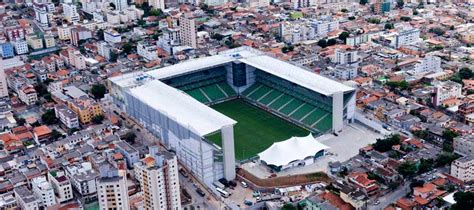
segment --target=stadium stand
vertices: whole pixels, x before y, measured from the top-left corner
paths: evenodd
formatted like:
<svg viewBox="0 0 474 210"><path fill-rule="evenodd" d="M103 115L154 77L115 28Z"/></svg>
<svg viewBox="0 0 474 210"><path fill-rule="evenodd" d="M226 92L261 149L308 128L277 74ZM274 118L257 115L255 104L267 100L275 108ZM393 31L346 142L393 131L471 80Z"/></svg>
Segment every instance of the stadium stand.
<svg viewBox="0 0 474 210"><path fill-rule="evenodd" d="M330 131L332 127L332 122L331 113L327 111L329 107L322 105L316 106L312 104L317 100L308 97L307 101L295 97L294 94L288 94L258 82L245 90L242 94L243 97L261 106L263 106L278 114L286 117L299 124L316 132L323 133ZM324 107L326 108L319 108Z"/></svg>

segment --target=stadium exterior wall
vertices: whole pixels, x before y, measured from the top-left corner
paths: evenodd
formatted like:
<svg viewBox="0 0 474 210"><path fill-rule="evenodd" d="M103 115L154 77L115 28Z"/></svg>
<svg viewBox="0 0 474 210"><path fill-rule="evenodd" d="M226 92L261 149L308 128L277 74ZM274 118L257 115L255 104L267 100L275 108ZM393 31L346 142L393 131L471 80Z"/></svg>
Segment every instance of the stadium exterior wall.
<svg viewBox="0 0 474 210"><path fill-rule="evenodd" d="M126 91L124 91L125 101L124 111L130 116L134 118L146 128L154 135L160 138L163 144L169 149L175 151L178 157L183 164L205 183L210 186L214 181L224 177L222 162L218 162L214 161L214 157L222 154L218 154L218 150L212 145L202 140L200 136L194 133L190 130L166 115L166 113L161 113L157 110L149 106Z"/></svg>

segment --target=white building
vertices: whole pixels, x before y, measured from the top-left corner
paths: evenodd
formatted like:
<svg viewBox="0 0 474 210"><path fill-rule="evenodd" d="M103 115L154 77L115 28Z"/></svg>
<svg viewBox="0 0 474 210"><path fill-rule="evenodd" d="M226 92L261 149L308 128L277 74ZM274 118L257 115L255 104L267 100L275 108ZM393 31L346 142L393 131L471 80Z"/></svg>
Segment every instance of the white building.
<svg viewBox="0 0 474 210"><path fill-rule="evenodd" d="M462 85L458 83L450 81L445 81L447 82L442 82L435 85L434 89L433 106L437 106L441 105L444 100L449 99L456 98L460 98L462 95Z"/></svg>
<svg viewBox="0 0 474 210"><path fill-rule="evenodd" d="M319 2L316 0L290 0L291 3L294 9L303 8L308 7L317 6L317 2Z"/></svg>
<svg viewBox="0 0 474 210"><path fill-rule="evenodd" d="M18 92L18 96L21 101L27 105L32 105L36 103L38 99L37 97L37 93L33 86L29 85L24 85Z"/></svg>
<svg viewBox="0 0 474 210"><path fill-rule="evenodd" d="M120 15L118 13L114 12L109 12L106 14L107 20L107 22L109 26L113 26L119 24L120 24Z"/></svg>
<svg viewBox="0 0 474 210"><path fill-rule="evenodd" d="M458 159L452 162L451 167L451 175L465 182L473 181L474 179L474 157L470 156L466 156Z"/></svg>
<svg viewBox="0 0 474 210"><path fill-rule="evenodd" d="M51 16L55 10L54 8L54 4L50 3L52 4L52 7L47 4L34 4L33 7L35 14L35 21L38 23L40 27L44 28L48 28L50 25Z"/></svg>
<svg viewBox="0 0 474 210"><path fill-rule="evenodd" d="M128 8L128 5L127 0L113 0L114 4L116 8L116 10L121 11L122 11Z"/></svg>
<svg viewBox="0 0 474 210"><path fill-rule="evenodd" d="M180 33L178 28L166 28L161 31L163 31L163 35L159 37L158 42L157 40L157 45L161 48L168 52L168 53L173 54L173 50L172 52L173 47L176 47L180 45Z"/></svg>
<svg viewBox="0 0 474 210"><path fill-rule="evenodd" d="M249 7L265 7L270 5L270 1L268 0L249 0Z"/></svg>
<svg viewBox="0 0 474 210"><path fill-rule="evenodd" d="M134 165L136 166L134 167L136 178L139 182L143 192L144 208L147 209L163 210L170 209L176 210L181 209L180 189L178 175L178 165L176 156L170 152L164 151L159 152L156 146L149 147L150 155Z"/></svg>
<svg viewBox="0 0 474 210"><path fill-rule="evenodd" d="M453 139L453 147L455 152L463 155L472 156L474 157L474 135L466 135L464 136L459 136Z"/></svg>
<svg viewBox="0 0 474 210"><path fill-rule="evenodd" d="M180 35L181 44L187 46L194 48L197 48L197 41L196 36L197 38L196 31L196 26L195 19L191 17L187 17L187 13L186 15L182 15L179 19Z"/></svg>
<svg viewBox="0 0 474 210"><path fill-rule="evenodd" d="M117 209L128 210L130 209L128 191L126 173L125 171L110 171L107 175L100 178L97 180L98 191L99 209ZM157 183L153 183L156 185Z"/></svg>
<svg viewBox="0 0 474 210"><path fill-rule="evenodd" d="M29 52L27 41L23 40L18 40L14 42L13 43L15 50L16 54L21 55L21 54L25 54Z"/></svg>
<svg viewBox="0 0 474 210"><path fill-rule="evenodd" d="M71 184L69 180L66 176L64 172L65 171L49 171L48 174L48 178L49 182L50 182L55 194L57 203L63 203L68 201L72 199L73 197L73 193Z"/></svg>
<svg viewBox="0 0 474 210"><path fill-rule="evenodd" d="M357 78L357 73L358 65L349 65L345 64L343 65L337 65L334 72L334 76L337 78L341 80L350 80L355 78L356 76Z"/></svg>
<svg viewBox="0 0 474 210"><path fill-rule="evenodd" d="M339 21L335 20L332 20L332 18L327 17L312 23L312 27L314 28L315 32L316 35L320 37L324 37L329 33L335 30L338 30L339 28Z"/></svg>
<svg viewBox="0 0 474 210"><path fill-rule="evenodd" d="M395 38L392 44L392 46L396 48L400 48L402 46L408 45L412 45L418 43L420 39L420 30L418 29L410 29L408 30L402 31L395 35Z"/></svg>
<svg viewBox="0 0 474 210"><path fill-rule="evenodd" d="M165 8L165 0L150 0L149 3L150 6L154 8L164 10Z"/></svg>
<svg viewBox="0 0 474 210"><path fill-rule="evenodd" d="M337 64L353 64L359 61L358 52L357 50L348 49L346 50L340 49L336 49L335 52L333 62Z"/></svg>
<svg viewBox="0 0 474 210"><path fill-rule="evenodd" d="M66 126L68 129L77 128L79 127L79 119L76 113L65 105L61 104L54 107L56 117L60 120L62 124Z"/></svg>
<svg viewBox="0 0 474 210"><path fill-rule="evenodd" d="M96 181L99 176L99 173L93 169L90 162L83 162L79 164L70 165L66 167L66 175L70 181L72 186L80 195L84 200L97 200L97 185Z"/></svg>
<svg viewBox="0 0 474 210"><path fill-rule="evenodd" d="M20 186L13 189L18 205L19 208L23 210L38 210L40 206L41 201L36 197L34 193L33 193L25 186Z"/></svg>
<svg viewBox="0 0 474 210"><path fill-rule="evenodd" d="M224 4L228 2L228 0L205 0L204 3L210 6L218 6ZM196 1L195 2L196 5L200 2Z"/></svg>
<svg viewBox="0 0 474 210"><path fill-rule="evenodd" d="M3 61L4 60L0 59L0 98L7 97L8 97L8 90L7 77L4 71L3 66Z"/></svg>
<svg viewBox="0 0 474 210"><path fill-rule="evenodd" d="M40 176L33 179L31 185L32 183L32 187L33 191L37 197L41 200L41 204L40 205L44 207L49 207L56 204L56 200L55 198L54 191L51 185L44 176Z"/></svg>
<svg viewBox="0 0 474 210"><path fill-rule="evenodd" d="M67 21L71 23L75 23L79 22L80 18L79 13L78 15L77 7L75 4L71 3L64 3L62 4L63 8L63 14Z"/></svg>
<svg viewBox="0 0 474 210"><path fill-rule="evenodd" d="M436 56L428 56L418 61L415 65L413 69L413 73L415 74L433 72L440 72L442 71L441 64L441 58Z"/></svg>
<svg viewBox="0 0 474 210"><path fill-rule="evenodd" d="M110 60L111 56L111 52L112 46L106 42L105 41L101 41L97 43L98 54L102 56L108 60Z"/></svg>
<svg viewBox="0 0 474 210"><path fill-rule="evenodd" d="M157 60L158 58L157 46L148 42L139 42L137 46L137 53L144 58L149 61Z"/></svg>
<svg viewBox="0 0 474 210"><path fill-rule="evenodd" d="M60 27L57 27L57 31L59 40L69 40L71 37L71 26L66 25L68 24L64 24Z"/></svg>
<svg viewBox="0 0 474 210"><path fill-rule="evenodd" d="M121 38L121 34L114 30L111 29L109 30L104 31L104 41L111 43L120 43L122 41Z"/></svg>
<svg viewBox="0 0 474 210"><path fill-rule="evenodd" d="M283 22L279 24L280 35L281 37L285 42L292 43L296 44L303 41L310 40L315 38L315 31L310 25L305 22Z"/></svg>

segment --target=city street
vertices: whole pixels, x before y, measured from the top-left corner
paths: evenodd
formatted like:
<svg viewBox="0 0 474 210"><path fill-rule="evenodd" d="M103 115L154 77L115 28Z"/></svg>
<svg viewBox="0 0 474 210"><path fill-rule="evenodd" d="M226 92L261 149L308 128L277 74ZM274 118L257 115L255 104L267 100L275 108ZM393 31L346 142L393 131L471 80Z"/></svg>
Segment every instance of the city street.
<svg viewBox="0 0 474 210"><path fill-rule="evenodd" d="M403 185L394 191L387 194L379 198L378 199L380 203L377 205L370 205L369 204L368 209L373 210L380 210L384 208L392 203L396 202L396 201L404 196L409 192L409 188L410 182L405 182Z"/></svg>

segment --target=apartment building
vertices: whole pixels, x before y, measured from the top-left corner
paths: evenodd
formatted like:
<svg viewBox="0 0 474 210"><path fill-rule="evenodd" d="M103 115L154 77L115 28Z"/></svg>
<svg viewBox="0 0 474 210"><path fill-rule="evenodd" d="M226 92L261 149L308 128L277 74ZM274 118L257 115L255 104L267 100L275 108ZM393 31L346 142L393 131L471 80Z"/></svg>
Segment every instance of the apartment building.
<svg viewBox="0 0 474 210"><path fill-rule="evenodd" d="M80 19L80 17L77 9L77 5L76 5L72 3L64 3L62 4L63 8L63 15L68 22L70 23L74 23L79 21Z"/></svg>
<svg viewBox="0 0 474 210"><path fill-rule="evenodd" d="M323 17L318 20L319 21L312 22L312 27L314 28L315 32L316 35L320 37L324 37L329 33L335 30L338 30L339 28L339 22L338 20L334 20L330 17Z"/></svg>
<svg viewBox="0 0 474 210"><path fill-rule="evenodd" d="M100 105L100 104L89 98L85 97L82 97L77 99L73 100L67 102L69 108L75 112L78 115L80 123L85 124L87 124L91 122L93 117L104 114Z"/></svg>
<svg viewBox="0 0 474 210"><path fill-rule="evenodd" d="M62 26L58 27L57 28L58 38L61 40L69 40L71 37L71 28L73 27L66 25L68 24L64 24Z"/></svg>
<svg viewBox="0 0 474 210"><path fill-rule="evenodd" d="M418 29L410 29L408 30L402 31L400 32L396 35L395 36L394 43L393 41L392 46L396 48L400 48L402 46L408 45L412 45L418 43L420 39L420 30Z"/></svg>
<svg viewBox="0 0 474 210"><path fill-rule="evenodd" d="M44 41L35 34L28 34L26 38L26 40L29 46L34 50L38 50L43 48L44 47L43 42Z"/></svg>
<svg viewBox="0 0 474 210"><path fill-rule="evenodd" d="M194 48L197 48L196 29L196 23L194 17L190 17L192 16L188 14L184 14L186 15L182 15L179 19L180 35L181 44L187 46Z"/></svg>
<svg viewBox="0 0 474 210"><path fill-rule="evenodd" d="M25 54L29 52L28 45L27 41L23 40L16 40L18 41L14 41L13 43L15 50L16 54L18 55Z"/></svg>
<svg viewBox="0 0 474 210"><path fill-rule="evenodd" d="M465 182L468 182L474 180L474 157L472 156L466 156L458 159L452 162L451 167L451 175Z"/></svg>
<svg viewBox="0 0 474 210"><path fill-rule="evenodd" d="M27 105L31 105L35 104L38 100L37 93L33 86L31 85L24 85L18 92L18 96L20 100L21 101Z"/></svg>
<svg viewBox="0 0 474 210"><path fill-rule="evenodd" d="M414 66L413 71L414 74L424 73L431 72L440 72L442 71L441 64L441 58L436 56L427 56L422 59L418 60Z"/></svg>
<svg viewBox="0 0 474 210"><path fill-rule="evenodd" d="M175 155L169 152L163 151L158 151L158 147L154 146L149 148L150 152L149 156L136 163L134 169L136 178L139 182L143 192L144 204L144 208L147 209L163 210L170 209L176 210L181 209L180 190L178 176L178 168L177 159Z"/></svg>
<svg viewBox="0 0 474 210"><path fill-rule="evenodd" d="M121 34L116 31L112 29L110 29L105 31L104 32L104 41L108 42L109 43L120 43L122 41L121 38Z"/></svg>
<svg viewBox="0 0 474 210"><path fill-rule="evenodd" d="M337 64L353 64L359 61L358 52L357 50L347 49L336 49L334 54L334 58L333 62Z"/></svg>
<svg viewBox="0 0 474 210"><path fill-rule="evenodd" d="M137 53L144 58L149 61L157 60L158 58L157 46L149 42L143 41L145 42L139 42L137 46Z"/></svg>
<svg viewBox="0 0 474 210"><path fill-rule="evenodd" d="M56 42L55 41L54 36L50 35L45 35L44 37L45 47L48 48L54 47L56 46Z"/></svg>
<svg viewBox="0 0 474 210"><path fill-rule="evenodd" d="M61 105L56 105L54 108L56 117L57 117L66 128L70 129L79 127L79 119L76 113L64 104L59 104Z"/></svg>
<svg viewBox="0 0 474 210"><path fill-rule="evenodd" d="M66 166L66 175L70 181L72 186L80 195L84 201L97 200L97 185L96 181L99 176L98 172L92 168L91 162L84 162L71 165Z"/></svg>
<svg viewBox="0 0 474 210"><path fill-rule="evenodd" d="M458 98L462 96L462 85L458 83L450 81L446 81L435 85L434 89L433 104L434 106L438 106L442 105L443 101L448 100L446 99Z"/></svg>
<svg viewBox="0 0 474 210"><path fill-rule="evenodd" d="M3 62L4 61L0 60L0 98L8 97L8 90L7 77L3 68Z"/></svg>
<svg viewBox="0 0 474 210"><path fill-rule="evenodd" d="M34 193L29 190L26 186L19 186L21 187L16 187L14 190L14 194L17 201L18 207L19 207L24 210L38 210L40 206L41 201L36 197Z"/></svg>
<svg viewBox="0 0 474 210"><path fill-rule="evenodd" d="M48 173L48 179L52 187L53 188L57 203L64 203L73 199L73 193L71 184L64 171L50 170Z"/></svg>
<svg viewBox="0 0 474 210"><path fill-rule="evenodd" d="M97 182L98 188L98 192L99 208L108 210L115 209L130 210L128 191L126 173L125 171L119 171L115 170L110 172L99 178Z"/></svg>
<svg viewBox="0 0 474 210"><path fill-rule="evenodd" d="M44 176L40 176L33 179L31 184L34 194L39 198L40 202L40 206L44 207L48 207L52 206L56 204L56 200L55 198L54 191L51 185Z"/></svg>
<svg viewBox="0 0 474 210"><path fill-rule="evenodd" d="M473 156L474 158L474 134L470 135L459 136L453 139L453 147L455 152L459 154L470 156Z"/></svg>
<svg viewBox="0 0 474 210"><path fill-rule="evenodd" d="M140 161L139 151L132 147L131 145L124 141L120 141L116 143L115 144L116 148L125 156L126 164L127 162L127 167L132 168L135 163Z"/></svg>

